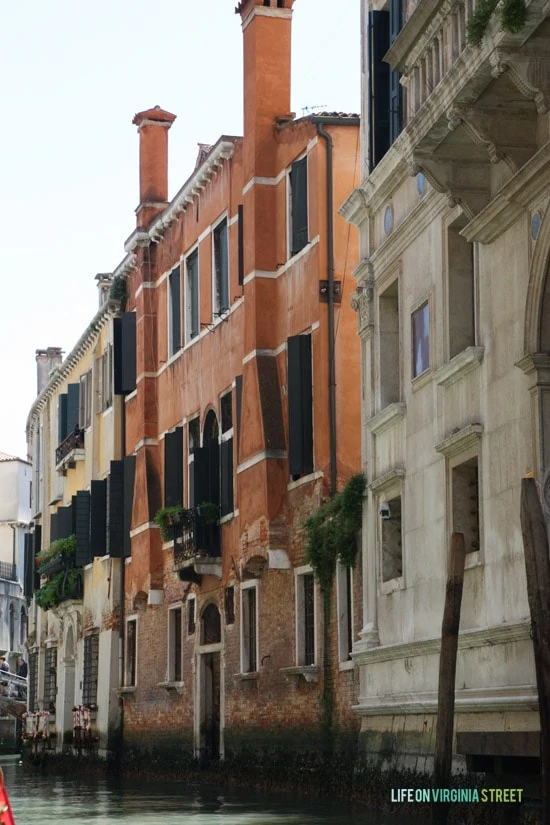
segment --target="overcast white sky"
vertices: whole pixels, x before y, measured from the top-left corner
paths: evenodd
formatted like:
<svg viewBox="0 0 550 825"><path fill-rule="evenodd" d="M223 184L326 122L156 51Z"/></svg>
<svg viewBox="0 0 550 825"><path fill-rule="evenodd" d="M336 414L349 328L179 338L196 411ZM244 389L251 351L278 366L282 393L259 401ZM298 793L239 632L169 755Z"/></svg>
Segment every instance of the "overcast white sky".
<svg viewBox="0 0 550 825"><path fill-rule="evenodd" d="M212 143L222 134L242 134L242 34L234 0L99 0L89 4L66 0L3 3L0 39L0 96L4 113L0 141L0 199L2 303L0 330L1 376L0 451L26 456L25 422L36 393L35 349L60 345L68 354L98 309L95 273L112 271L124 256L123 243L135 226L134 210L138 201L138 136L131 123L134 113L158 104L179 116L170 132L170 198L193 170L198 142ZM360 0L296 0L293 24L293 109L301 117L304 107L351 112L360 111Z"/></svg>

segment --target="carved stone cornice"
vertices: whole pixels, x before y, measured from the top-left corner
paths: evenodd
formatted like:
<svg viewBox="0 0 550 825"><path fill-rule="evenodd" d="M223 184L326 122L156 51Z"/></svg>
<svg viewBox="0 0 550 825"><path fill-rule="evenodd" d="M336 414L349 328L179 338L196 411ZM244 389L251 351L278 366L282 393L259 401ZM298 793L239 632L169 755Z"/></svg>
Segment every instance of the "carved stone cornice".
<svg viewBox="0 0 550 825"><path fill-rule="evenodd" d="M453 433L435 446L435 450L443 455L448 459L475 446L479 443L483 433L483 425L478 423L473 423Z"/></svg>
<svg viewBox="0 0 550 825"><path fill-rule="evenodd" d="M447 387L466 375L479 366L483 358L484 352L484 347L468 347L437 370L434 377L437 384Z"/></svg>
<svg viewBox="0 0 550 825"><path fill-rule="evenodd" d="M352 272L352 276L357 280L358 287L364 287L372 284L373 280L373 266L370 260L366 258L363 258Z"/></svg>
<svg viewBox="0 0 550 825"><path fill-rule="evenodd" d="M379 435L399 422L404 418L406 411L406 404L403 402L397 402L389 405L370 419L367 423L367 428L373 435Z"/></svg>
<svg viewBox="0 0 550 825"><path fill-rule="evenodd" d="M351 308L359 314L359 334L361 335L374 326L374 307L373 298L374 290L372 284L360 288L351 295Z"/></svg>
<svg viewBox="0 0 550 825"><path fill-rule="evenodd" d="M518 90L525 97L534 101L538 114L546 114L550 108L550 56L544 53L529 53L529 42L527 42L521 52L503 47L496 48L490 57L493 77L497 78L505 72Z"/></svg>
<svg viewBox="0 0 550 825"><path fill-rule="evenodd" d="M370 212L366 200L366 195L365 190L362 186L352 191L337 212L344 217L347 222L359 227L368 219Z"/></svg>

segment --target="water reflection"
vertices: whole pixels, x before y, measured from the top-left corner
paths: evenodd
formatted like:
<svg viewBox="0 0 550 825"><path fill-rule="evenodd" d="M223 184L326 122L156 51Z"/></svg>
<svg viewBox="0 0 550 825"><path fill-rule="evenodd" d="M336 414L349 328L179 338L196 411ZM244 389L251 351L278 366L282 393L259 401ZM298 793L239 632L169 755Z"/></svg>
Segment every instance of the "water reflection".
<svg viewBox="0 0 550 825"><path fill-rule="evenodd" d="M262 795L244 791L223 791L180 783L147 784L135 782L119 783L81 778L44 776L24 771L17 760L1 759L1 763L13 808L16 825L59 823L89 823L95 825L106 825L116 821L129 825L161 823L167 825L287 825L402 825L404 819L394 817L390 818L368 811L364 808L354 809L349 804L301 800Z"/></svg>

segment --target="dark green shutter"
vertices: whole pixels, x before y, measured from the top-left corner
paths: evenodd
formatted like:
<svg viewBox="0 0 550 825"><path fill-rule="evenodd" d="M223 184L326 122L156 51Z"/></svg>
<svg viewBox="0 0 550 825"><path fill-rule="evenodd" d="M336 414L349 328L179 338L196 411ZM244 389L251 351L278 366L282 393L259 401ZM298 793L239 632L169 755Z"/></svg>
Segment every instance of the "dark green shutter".
<svg viewBox="0 0 550 825"><path fill-rule="evenodd" d="M234 506L233 473L233 438L221 442L221 453L220 457L221 465L221 517L233 512Z"/></svg>
<svg viewBox="0 0 550 825"><path fill-rule="evenodd" d="M165 434L164 443L164 503L166 507L177 506L183 506L183 427L177 427L174 431Z"/></svg>
<svg viewBox="0 0 550 825"><path fill-rule="evenodd" d="M36 558L42 548L42 529L40 524L36 524L34 529L32 546L33 544L33 568L34 572L33 581L33 589L36 590L40 588L40 575L37 571Z"/></svg>
<svg viewBox="0 0 550 825"><path fill-rule="evenodd" d="M91 482L90 501L90 549L91 557L103 557L106 553L106 490L107 484L106 480L97 480Z"/></svg>
<svg viewBox="0 0 550 825"><path fill-rule="evenodd" d="M241 203L238 207L238 285L243 287L245 274L244 269L244 211L243 206Z"/></svg>
<svg viewBox="0 0 550 825"><path fill-rule="evenodd" d="M368 16L369 81L370 91L368 102L369 156L369 171L372 171L386 153L391 145L390 138L390 66L383 59L389 47L389 13L385 11L371 11Z"/></svg>
<svg viewBox="0 0 550 825"><path fill-rule="evenodd" d="M83 567L91 562L92 559L90 549L90 493L86 491L78 491L76 495L75 510L75 520L76 548L75 563L76 567Z"/></svg>
<svg viewBox="0 0 550 825"><path fill-rule="evenodd" d="M112 557L119 558L123 557L123 535L124 513L123 480L123 461L111 461L109 475L107 479L106 508L106 551Z"/></svg>
<svg viewBox="0 0 550 825"><path fill-rule="evenodd" d="M113 318L113 392L117 395L122 394L122 323L121 318Z"/></svg>
<svg viewBox="0 0 550 825"><path fill-rule="evenodd" d="M171 304L171 326L172 354L181 349L181 282L180 269L178 265L169 275L169 285Z"/></svg>
<svg viewBox="0 0 550 825"><path fill-rule="evenodd" d="M52 543L59 538L58 523L58 514L57 512L50 515L50 543Z"/></svg>
<svg viewBox="0 0 550 825"><path fill-rule="evenodd" d="M60 444L64 441L68 434L67 425L67 405L68 397L65 392L58 397L58 444Z"/></svg>
<svg viewBox="0 0 550 825"><path fill-rule="evenodd" d="M67 403L66 435L68 435L78 428L79 420L79 409L80 387L78 383L68 385Z"/></svg>
<svg viewBox="0 0 550 825"><path fill-rule="evenodd" d="M313 425L312 404L313 400L312 387L312 358L311 335L297 335L289 338L287 350L288 362L288 388L289 472L291 476L313 473Z"/></svg>
<svg viewBox="0 0 550 825"><path fill-rule="evenodd" d="M25 533L24 538L24 596L28 605L31 601L34 590L34 570L35 566L33 542L33 536L29 533Z"/></svg>
<svg viewBox="0 0 550 825"><path fill-rule="evenodd" d="M391 144L396 140L402 129L402 88L400 82L400 72L390 71L389 84L389 99L390 121L389 139ZM401 0L390 0L389 29L389 45L391 46L397 37L401 29L402 23L402 5Z"/></svg>
<svg viewBox="0 0 550 825"><path fill-rule="evenodd" d="M124 557L131 557L131 538L130 534L132 526L132 517L134 497L136 456L130 455L124 458L123 463L123 496L124 518L123 529L124 533L123 538L123 553Z"/></svg>
<svg viewBox="0 0 550 825"><path fill-rule="evenodd" d="M113 356L114 376L114 394L128 394L136 390L136 312L126 312L119 319L114 319L113 336L113 342L114 352Z"/></svg>
<svg viewBox="0 0 550 825"><path fill-rule="evenodd" d="M290 173L291 201L291 223L292 227L291 236L291 254L293 255L300 251L308 242L308 191L307 168L307 156L292 165Z"/></svg>
<svg viewBox="0 0 550 825"><path fill-rule="evenodd" d="M57 538L62 539L70 537L74 533L73 524L73 509L72 504L63 507L59 507L57 511Z"/></svg>

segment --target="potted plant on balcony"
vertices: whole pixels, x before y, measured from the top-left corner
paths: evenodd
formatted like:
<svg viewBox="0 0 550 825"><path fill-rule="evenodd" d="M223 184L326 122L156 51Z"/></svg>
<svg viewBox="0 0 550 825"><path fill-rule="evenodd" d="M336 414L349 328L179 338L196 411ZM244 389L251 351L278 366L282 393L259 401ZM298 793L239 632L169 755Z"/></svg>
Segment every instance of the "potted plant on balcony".
<svg viewBox="0 0 550 825"><path fill-rule="evenodd" d="M42 575L52 575L57 572L70 566L74 558L76 547L76 536L72 535L69 537L55 540L48 548L44 548L36 557L37 570Z"/></svg>
<svg viewBox="0 0 550 825"><path fill-rule="evenodd" d="M218 523L220 515L220 505L206 501L197 506L197 512L207 525L214 525Z"/></svg>
<svg viewBox="0 0 550 825"><path fill-rule="evenodd" d="M164 541L171 541L174 537L174 530L190 527L192 523L192 511L179 505L175 506L160 508L155 515L154 521L160 528L162 537Z"/></svg>
<svg viewBox="0 0 550 825"><path fill-rule="evenodd" d="M43 610L48 610L56 607L63 602L72 599L80 599L82 595L82 569L73 568L68 570L60 572L42 584L35 594L36 604Z"/></svg>

